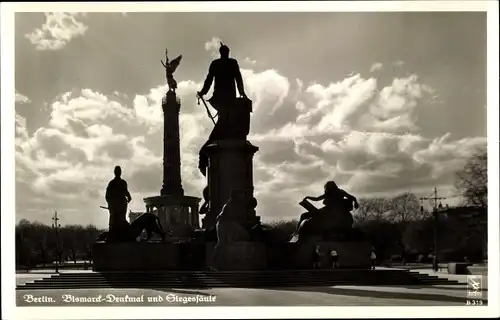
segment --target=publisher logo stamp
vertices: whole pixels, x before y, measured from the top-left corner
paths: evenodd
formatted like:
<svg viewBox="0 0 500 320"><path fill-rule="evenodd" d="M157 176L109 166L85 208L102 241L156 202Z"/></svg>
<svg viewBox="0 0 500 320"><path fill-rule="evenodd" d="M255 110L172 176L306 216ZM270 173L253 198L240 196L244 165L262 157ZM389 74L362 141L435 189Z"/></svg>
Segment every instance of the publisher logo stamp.
<svg viewBox="0 0 500 320"><path fill-rule="evenodd" d="M467 278L467 297L472 298L481 298L482 296L482 276L480 275L468 275Z"/></svg>

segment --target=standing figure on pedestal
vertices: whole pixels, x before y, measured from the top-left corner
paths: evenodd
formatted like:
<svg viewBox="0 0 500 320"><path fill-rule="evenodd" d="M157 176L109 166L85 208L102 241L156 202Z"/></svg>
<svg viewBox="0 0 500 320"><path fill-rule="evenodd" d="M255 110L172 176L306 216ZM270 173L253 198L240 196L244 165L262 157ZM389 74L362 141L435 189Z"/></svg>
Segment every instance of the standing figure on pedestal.
<svg viewBox="0 0 500 320"><path fill-rule="evenodd" d="M207 101L218 111L218 120L208 140L200 151L199 168L202 174L206 176L206 168L208 164L208 159L205 153L205 147L215 140L220 140L229 138L246 140L249 130L251 107L251 102L247 97L244 88L242 77L238 63L235 59L229 57L229 48L221 43L221 46L219 50L221 57L213 61L210 66L208 74L203 87L198 93L198 98L203 100L203 96L207 94L212 84L215 80L213 96ZM237 88L241 98L236 98L236 90ZM210 117L213 119L205 103L205 106Z"/></svg>
<svg viewBox="0 0 500 320"><path fill-rule="evenodd" d="M241 72L237 60L229 57L230 49L221 43L221 46L219 50L221 57L213 61L210 65L208 74L202 89L198 94L201 97L207 94L215 78L214 91L213 96L208 101L213 105L216 110L220 111L224 105L229 105L233 104L236 97L236 87L242 97L246 97Z"/></svg>
<svg viewBox="0 0 500 320"><path fill-rule="evenodd" d="M164 68L165 68L166 74L167 83L169 87L169 91L173 91L175 94L175 92L177 88L177 83L173 76L173 74L180 63L181 59L182 59L182 55L178 56L178 57L171 61L169 61L168 55L168 51L169 50L165 49L165 64L161 59L161 62Z"/></svg>
<svg viewBox="0 0 500 320"><path fill-rule="evenodd" d="M106 191L105 198L108 205L110 215L109 222L109 229L110 235L114 234L118 235L128 229L128 222L126 221L127 205L132 199L128 189L127 182L121 178L122 171L120 166L116 166L114 169L115 178L109 182Z"/></svg>

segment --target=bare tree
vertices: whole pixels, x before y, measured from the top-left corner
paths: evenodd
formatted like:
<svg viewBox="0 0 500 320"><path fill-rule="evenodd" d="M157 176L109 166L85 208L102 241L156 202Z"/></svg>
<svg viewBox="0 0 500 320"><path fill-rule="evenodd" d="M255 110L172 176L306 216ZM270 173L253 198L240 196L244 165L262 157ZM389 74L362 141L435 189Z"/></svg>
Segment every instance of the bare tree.
<svg viewBox="0 0 500 320"><path fill-rule="evenodd" d="M388 212L390 208L390 202L385 198L380 197L376 198L368 198L360 199L359 203L359 207L355 213L354 218L359 221L372 220L381 220L384 218L384 214Z"/></svg>
<svg viewBox="0 0 500 320"><path fill-rule="evenodd" d="M406 192L395 197L390 200L390 207L391 212L390 217L396 222L400 222L404 223L422 218L422 213L420 210L420 205L418 197L414 193Z"/></svg>
<svg viewBox="0 0 500 320"><path fill-rule="evenodd" d="M488 180L487 173L487 151L485 147L479 149L476 153L471 156L465 165L463 169L456 173L456 186L464 199L465 205L481 207L482 208L487 208L487 184Z"/></svg>
<svg viewBox="0 0 500 320"><path fill-rule="evenodd" d="M403 262L406 255L406 248L404 239L404 235L410 223L408 222L414 222L423 218L423 214L420 210L420 205L418 197L414 194L409 192L405 192L391 199L390 200L390 213L388 216L396 226L398 231L398 236L396 239L397 245L400 249L400 252Z"/></svg>

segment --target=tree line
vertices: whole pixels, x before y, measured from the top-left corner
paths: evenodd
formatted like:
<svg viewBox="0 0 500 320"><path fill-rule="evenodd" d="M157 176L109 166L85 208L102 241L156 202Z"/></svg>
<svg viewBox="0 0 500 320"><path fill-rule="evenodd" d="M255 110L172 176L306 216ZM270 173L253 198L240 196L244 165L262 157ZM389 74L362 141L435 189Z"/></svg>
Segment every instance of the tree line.
<svg viewBox="0 0 500 320"><path fill-rule="evenodd" d="M30 268L52 264L57 261L61 264L65 261L71 260L75 263L82 260L87 261L91 261L91 248L92 244L103 230L101 230L92 225L85 226L79 225L68 225L59 227L56 235L56 229L52 227L37 221L33 222L23 219L16 226L16 267Z"/></svg>

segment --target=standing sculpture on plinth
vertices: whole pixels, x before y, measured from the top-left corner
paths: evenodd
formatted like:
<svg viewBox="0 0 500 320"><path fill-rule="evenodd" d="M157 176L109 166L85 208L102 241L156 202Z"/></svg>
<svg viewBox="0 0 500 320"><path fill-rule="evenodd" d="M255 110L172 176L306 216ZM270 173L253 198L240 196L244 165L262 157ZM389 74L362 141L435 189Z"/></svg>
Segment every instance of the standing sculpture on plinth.
<svg viewBox="0 0 500 320"><path fill-rule="evenodd" d="M206 215L203 221L203 227L207 229L213 229L224 206L230 198L231 194L235 192L244 194L246 206L244 210L230 210L229 216L247 229L251 228L258 220L255 213L256 201L253 195L253 156L258 149L246 140L250 130L250 115L252 111L252 103L246 95L242 77L238 63L235 59L229 57L229 48L221 42L220 53L220 58L211 62L208 73L202 89L198 93L198 99L203 101L206 109L215 126L208 139L201 149L199 155L199 169L202 174L207 177L208 203L199 213ZM214 83L213 95L208 101L218 113L217 123L210 113L207 103L203 98L211 88ZM241 97L236 97L238 92Z"/></svg>
<svg viewBox="0 0 500 320"><path fill-rule="evenodd" d="M193 228L199 227L198 206L200 199L184 195L184 190L182 185L181 172L180 137L179 114L181 106L181 100L176 96L177 82L174 78L174 73L178 67L183 56L181 55L170 61L168 57L168 50L165 48L165 62L161 61L166 73L166 79L169 88L165 96L162 100L163 120L164 124L163 133L163 181L159 196L145 198L146 208L147 212L156 212L163 227L172 231L172 238L188 238Z"/></svg>
<svg viewBox="0 0 500 320"><path fill-rule="evenodd" d="M207 94L214 80L215 80L213 97L208 100L214 107L217 110L221 109L224 105L232 104L236 98L236 87L241 96L246 98L242 77L237 60L229 57L230 49L225 45L221 43L221 46L219 50L221 57L213 61L210 65L208 74L203 87L197 94L201 97Z"/></svg>
<svg viewBox="0 0 500 320"><path fill-rule="evenodd" d="M169 87L169 91L175 92L177 88L177 83L173 76L173 74L179 65L183 55L179 55L178 57L171 61L169 61L168 55L168 51L169 50L165 49L165 61L164 63L161 59L162 66L165 68L166 74L167 83Z"/></svg>
<svg viewBox="0 0 500 320"><path fill-rule="evenodd" d="M184 195L182 184L180 170L180 148L179 125L179 121L180 101L177 97L175 91L177 88L177 82L174 78L173 75L180 63L182 55L170 61L168 57L168 50L165 48L165 62L161 61L166 71L166 78L169 89L166 94L165 98L162 102L162 107L164 115L164 146L163 169L163 185L161 191L161 195Z"/></svg>
<svg viewBox="0 0 500 320"><path fill-rule="evenodd" d="M218 112L218 120L214 128L207 141L201 149L199 156L199 168L202 174L206 176L206 170L208 163L208 158L206 154L206 147L215 140L234 139L246 140L250 126L250 114L252 111L252 103L247 97L245 92L241 72L237 60L229 57L230 50L226 45L222 44L219 50L221 57L213 61L210 65L208 74L203 87L198 93L198 98L203 100L209 116L214 120L202 97L208 93L213 82L214 86L213 96L207 100ZM239 91L240 99L236 95L236 89Z"/></svg>

